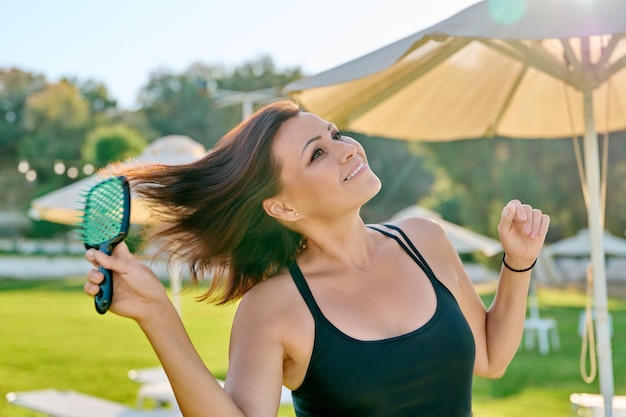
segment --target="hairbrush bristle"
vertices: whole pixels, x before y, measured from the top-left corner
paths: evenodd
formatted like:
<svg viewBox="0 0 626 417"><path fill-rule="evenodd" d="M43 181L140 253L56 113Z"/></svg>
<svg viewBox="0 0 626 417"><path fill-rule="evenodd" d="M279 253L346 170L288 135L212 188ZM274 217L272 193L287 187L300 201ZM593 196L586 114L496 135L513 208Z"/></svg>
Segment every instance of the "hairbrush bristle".
<svg viewBox="0 0 626 417"><path fill-rule="evenodd" d="M122 238L127 234L129 210L129 196L128 185L123 177L113 177L102 181L89 189L85 194L83 213L79 216L82 220L77 226L76 230L87 247L98 247L114 240Z"/></svg>

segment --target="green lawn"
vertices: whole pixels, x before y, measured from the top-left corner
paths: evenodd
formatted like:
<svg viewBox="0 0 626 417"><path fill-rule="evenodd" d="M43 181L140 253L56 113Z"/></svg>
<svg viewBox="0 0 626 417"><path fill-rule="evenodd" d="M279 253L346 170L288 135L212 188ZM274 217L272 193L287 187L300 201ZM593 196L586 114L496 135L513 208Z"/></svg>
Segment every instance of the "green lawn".
<svg viewBox="0 0 626 417"><path fill-rule="evenodd" d="M71 389L133 405L138 386L127 377L128 369L158 366L157 359L143 335L133 322L108 314L100 317L95 311L91 300L82 293L82 279L70 279L61 281L22 281L0 280L0 415L4 417L33 417L39 414L8 404L4 398L6 392L48 388ZM476 417L505 417L530 416L573 417L568 397L571 392L599 392L597 381L589 385L583 382L579 374L580 340L577 334L578 315L584 305L584 297L575 291L540 289L539 296L542 316L557 318L562 348L560 352L542 356L535 351L520 350L504 377L498 380L474 379L474 409ZM223 378L226 372L229 330L235 307L217 307L195 302L194 297L197 292L190 290L183 298L183 317L191 337L206 363L217 377ZM611 300L610 308L614 323L613 356L616 394L626 394L626 301ZM280 416L294 416L292 408L283 407ZM489 303L489 294L484 299Z"/></svg>
<svg viewBox="0 0 626 417"><path fill-rule="evenodd" d="M493 417L500 416L513 417L544 416L557 417L574 416L569 400L569 395L574 392L599 393L598 377L591 385L583 382L580 373L581 340L578 336L578 318L585 305L584 295L573 290L540 289L538 293L542 317L551 317L557 319L561 345L561 351L543 356L536 351L520 350L512 362L503 378L496 380L475 378L474 389L474 408L476 417ZM626 301L610 299L609 307L614 323L614 336L612 341L615 389L616 394L626 395L626 321ZM490 297L484 297L488 303Z"/></svg>

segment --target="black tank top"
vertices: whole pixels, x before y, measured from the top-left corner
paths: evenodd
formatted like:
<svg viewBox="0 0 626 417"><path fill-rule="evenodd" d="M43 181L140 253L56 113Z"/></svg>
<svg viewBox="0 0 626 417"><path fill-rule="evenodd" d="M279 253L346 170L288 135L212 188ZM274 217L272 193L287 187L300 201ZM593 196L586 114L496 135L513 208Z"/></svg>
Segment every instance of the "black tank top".
<svg viewBox="0 0 626 417"><path fill-rule="evenodd" d="M418 329L404 335L376 341L361 341L344 334L325 318L318 306L296 262L289 264L289 270L294 281L312 314L315 322L315 339L309 366L302 385L292 393L295 413L299 417L471 417L471 398L475 345L472 333L453 295L435 276L423 258L402 230L392 225L384 225L397 231L405 239L406 244L393 234L375 227L370 227L396 240L427 275L434 288L437 302L436 311L429 321Z"/></svg>

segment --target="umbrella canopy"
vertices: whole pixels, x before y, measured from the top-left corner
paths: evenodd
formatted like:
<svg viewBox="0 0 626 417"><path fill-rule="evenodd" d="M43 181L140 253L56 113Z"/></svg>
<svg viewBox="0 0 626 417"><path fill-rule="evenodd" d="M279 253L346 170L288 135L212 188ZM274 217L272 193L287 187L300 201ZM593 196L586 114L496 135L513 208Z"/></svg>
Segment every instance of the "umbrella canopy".
<svg viewBox="0 0 626 417"><path fill-rule="evenodd" d="M88 189L106 176L107 171L113 168L142 166L157 163L176 165L194 161L207 154L204 146L186 136L170 135L155 140L137 157L105 167L102 172L75 182L31 201L31 207L28 215L37 220L44 220L56 223L73 225L79 222L83 203L82 195ZM150 217L150 210L139 200L133 197L131 213L131 224L143 224L148 222Z"/></svg>
<svg viewBox="0 0 626 417"><path fill-rule="evenodd" d="M573 257L589 257L592 249L589 229L586 228L581 230L575 235L550 244L550 251L554 256ZM626 257L626 239L614 235L605 230L603 237L604 248L606 255L618 257Z"/></svg>
<svg viewBox="0 0 626 417"><path fill-rule="evenodd" d="M614 388L608 317L605 258L603 243L603 209L601 205L599 157L597 133L626 129L626 21L623 17L623 2L612 0L577 1L573 0L483 0L441 22L362 57L314 76L287 85L284 89L307 109L336 124L341 128L379 136L410 140L442 141L497 136L524 138L553 138L583 135L586 198L591 247L600 388L604 397L606 417L612 414L611 404Z"/></svg>
<svg viewBox="0 0 626 417"><path fill-rule="evenodd" d="M487 256L492 256L502 251L500 242L454 223L448 221L442 218L441 215L433 211L417 205L413 205L402 210L394 215L391 220L398 219L409 216L415 216L427 218L436 221L444 230L456 251L460 254L466 254L480 252Z"/></svg>
<svg viewBox="0 0 626 417"><path fill-rule="evenodd" d="M307 109L345 129L372 135L412 140L454 140L498 135L519 138L560 138L584 134L583 88L593 90L595 122L598 131L626 129L626 72L622 70L626 64L626 20L622 18L623 3L612 0L579 1L575 0L482 1L442 22L341 66L287 85L284 89ZM515 4L526 4L525 10L515 10Z"/></svg>

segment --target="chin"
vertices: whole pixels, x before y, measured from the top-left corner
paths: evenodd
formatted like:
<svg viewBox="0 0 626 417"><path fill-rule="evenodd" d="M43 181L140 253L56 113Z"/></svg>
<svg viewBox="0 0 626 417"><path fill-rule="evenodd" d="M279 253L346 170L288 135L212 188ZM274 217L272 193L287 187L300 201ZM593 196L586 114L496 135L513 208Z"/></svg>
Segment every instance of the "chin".
<svg viewBox="0 0 626 417"><path fill-rule="evenodd" d="M382 184L379 178L375 176L374 177L372 183L371 191L369 196L365 202L364 203L364 204L368 202L372 199L379 193L382 188Z"/></svg>

